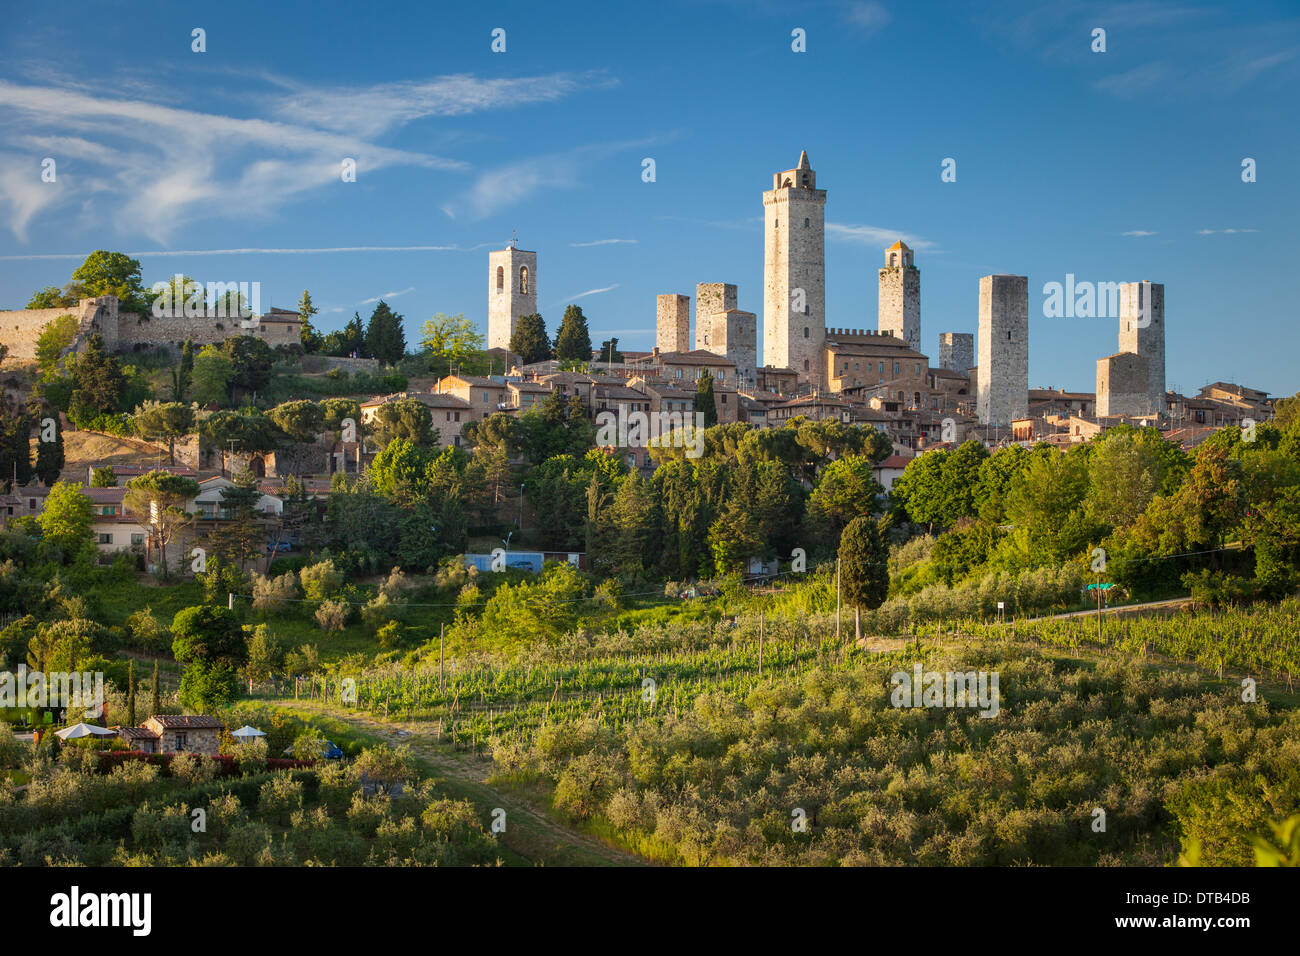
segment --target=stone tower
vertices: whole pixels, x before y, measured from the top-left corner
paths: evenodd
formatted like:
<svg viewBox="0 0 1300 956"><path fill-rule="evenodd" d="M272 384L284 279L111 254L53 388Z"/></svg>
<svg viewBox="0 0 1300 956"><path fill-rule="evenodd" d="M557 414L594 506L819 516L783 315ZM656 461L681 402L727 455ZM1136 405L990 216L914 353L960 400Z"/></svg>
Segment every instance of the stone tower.
<svg viewBox="0 0 1300 956"><path fill-rule="evenodd" d="M537 256L535 252L518 249L513 239L507 248L489 253L489 324L488 347L507 349L520 316L537 313Z"/></svg>
<svg viewBox="0 0 1300 956"><path fill-rule="evenodd" d="M886 250L886 266L879 270L878 331L905 340L912 350L921 352L920 309L920 285L919 270L913 265L913 251L899 239Z"/></svg>
<svg viewBox="0 0 1300 956"><path fill-rule="evenodd" d="M977 415L981 424L1009 425L1014 419L1027 417L1028 408L1028 281L1026 276L991 275L980 278L979 304Z"/></svg>
<svg viewBox="0 0 1300 956"><path fill-rule="evenodd" d="M738 301L738 290L736 285L724 283L697 283L695 334L695 349L717 351L712 342L711 334L713 326L712 317L736 309Z"/></svg>
<svg viewBox="0 0 1300 956"><path fill-rule="evenodd" d="M659 294L657 298L656 337L656 347L662 352L681 352L689 350L690 300L688 296L675 294Z"/></svg>
<svg viewBox="0 0 1300 956"><path fill-rule="evenodd" d="M826 190L816 188L816 175L804 150L795 168L775 174L773 188L763 193L765 218L764 303L764 365L793 368L799 382L824 385L825 365L823 358L826 322L825 307L824 220Z"/></svg>
<svg viewBox="0 0 1300 956"><path fill-rule="evenodd" d="M1165 325L1163 284L1144 281L1125 283L1120 287L1120 318L1119 351L1137 354L1147 361L1147 392L1151 405L1149 413L1164 412L1165 386Z"/></svg>
<svg viewBox="0 0 1300 956"><path fill-rule="evenodd" d="M974 336L969 333L959 333L947 332L940 334L939 357L939 368L949 370L966 376L974 365Z"/></svg>

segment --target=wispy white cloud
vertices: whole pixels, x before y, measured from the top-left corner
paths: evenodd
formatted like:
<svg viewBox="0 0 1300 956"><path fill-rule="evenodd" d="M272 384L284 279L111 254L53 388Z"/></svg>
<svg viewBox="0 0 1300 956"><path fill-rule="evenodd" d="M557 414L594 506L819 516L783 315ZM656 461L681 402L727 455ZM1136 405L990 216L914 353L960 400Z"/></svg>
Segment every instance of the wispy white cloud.
<svg viewBox="0 0 1300 956"><path fill-rule="evenodd" d="M1159 234L1155 231L1143 230L1130 230L1122 233L1123 236L1130 237L1145 237Z"/></svg>
<svg viewBox="0 0 1300 956"><path fill-rule="evenodd" d="M586 242L570 243L570 247L579 248L622 244L636 244L639 240L633 239L610 238Z"/></svg>
<svg viewBox="0 0 1300 956"><path fill-rule="evenodd" d="M382 300L389 300L406 294L412 291L415 291L415 287L409 287L399 291L391 291L378 296L361 300L358 305L367 305L376 303Z"/></svg>
<svg viewBox="0 0 1300 956"><path fill-rule="evenodd" d="M605 287L592 289L554 301L550 307L571 302L587 297L611 291L619 287L618 283Z"/></svg>
<svg viewBox="0 0 1300 956"><path fill-rule="evenodd" d="M449 117L556 101L585 90L615 87L618 81L602 70L582 73L563 72L527 77L480 77L469 74L446 75L428 80L387 83L362 88L346 87L316 88L296 87L274 101L274 113L295 123L360 134L369 137L426 117Z"/></svg>
<svg viewBox="0 0 1300 956"><path fill-rule="evenodd" d="M884 248L900 239L915 250L928 250L934 247L935 243L917 236L891 229L868 225L856 225L829 222L825 223L825 233L828 238L839 241L851 242Z"/></svg>
<svg viewBox="0 0 1300 956"><path fill-rule="evenodd" d="M302 248L260 248L252 247L202 250L152 250L129 252L126 254L132 258L237 255L290 255L381 252L425 252L448 251L470 252L488 247L491 243L480 243L473 246L442 245L390 246L357 246ZM75 253L24 254L0 256L0 261L71 260L83 261L91 250Z"/></svg>
<svg viewBox="0 0 1300 956"><path fill-rule="evenodd" d="M1121 98L1130 98L1164 85L1177 77L1176 72L1167 64L1160 62L1152 62L1115 74L1098 79L1093 84L1095 88Z"/></svg>
<svg viewBox="0 0 1300 956"><path fill-rule="evenodd" d="M568 189L580 185L579 174L597 163L625 151L642 148L658 140L653 138L584 145L570 150L526 158L481 173L465 193L450 200L439 208L452 219L465 215L472 219L484 218L505 207L516 204L542 189Z"/></svg>
<svg viewBox="0 0 1300 956"><path fill-rule="evenodd" d="M891 18L889 11L881 3L862 0L848 3L844 11L844 19L853 27L869 33L877 32L889 23Z"/></svg>
<svg viewBox="0 0 1300 956"><path fill-rule="evenodd" d="M586 89L616 85L617 80L600 71L515 78L480 78L466 74L359 89L309 87L266 75L254 78L279 90L247 97L262 115L239 116L174 107L175 91L132 86L128 95L108 77L94 87L66 79L23 84L0 79L0 135L13 155L0 156L0 213L13 233L24 241L33 218L67 204L95 214L97 227L126 225L164 244L176 232L196 220L271 218L286 204L326 188L356 188L342 179L343 160L354 160L358 181L380 169L403 166L448 171L469 171L469 163L445 156L378 145L372 137L427 116L449 117L559 100ZM57 185L40 182L39 158L50 154L61 162ZM559 173L554 169L539 180L546 184ZM63 160L77 160L66 171Z"/></svg>
<svg viewBox="0 0 1300 956"><path fill-rule="evenodd" d="M1244 229L1230 228L1217 230L1213 229L1204 228L1196 231L1197 235L1229 234L1248 233L1257 233L1258 229Z"/></svg>

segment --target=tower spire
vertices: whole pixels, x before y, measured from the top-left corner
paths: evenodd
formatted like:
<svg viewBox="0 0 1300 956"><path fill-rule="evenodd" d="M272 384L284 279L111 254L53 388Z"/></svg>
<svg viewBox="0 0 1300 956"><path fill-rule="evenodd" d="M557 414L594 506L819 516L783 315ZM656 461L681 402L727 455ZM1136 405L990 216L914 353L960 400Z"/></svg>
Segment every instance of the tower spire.
<svg viewBox="0 0 1300 956"><path fill-rule="evenodd" d="M801 150L801 154L796 169L811 169L810 164L806 150Z"/></svg>

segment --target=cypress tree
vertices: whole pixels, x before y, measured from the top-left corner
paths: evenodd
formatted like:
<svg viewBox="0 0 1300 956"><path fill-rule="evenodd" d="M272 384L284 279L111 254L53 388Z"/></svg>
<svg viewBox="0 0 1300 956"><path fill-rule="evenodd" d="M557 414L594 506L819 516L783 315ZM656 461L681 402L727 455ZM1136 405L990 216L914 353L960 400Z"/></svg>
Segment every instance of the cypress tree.
<svg viewBox="0 0 1300 956"><path fill-rule="evenodd" d="M136 726L136 683L134 677L134 662L132 660L128 662L128 687L127 702L128 726Z"/></svg>
<svg viewBox="0 0 1300 956"><path fill-rule="evenodd" d="M717 425L718 419L713 386L713 377L706 371L699 377L694 404L695 411L703 414L704 427L711 427Z"/></svg>
<svg viewBox="0 0 1300 956"><path fill-rule="evenodd" d="M555 342L555 355L561 362L570 361L588 363L592 362L592 347L586 319L580 306L570 304L566 309Z"/></svg>
<svg viewBox="0 0 1300 956"><path fill-rule="evenodd" d="M154 664L152 682L152 693L151 716L159 713L161 709L160 702L159 673L158 663L155 659Z"/></svg>
<svg viewBox="0 0 1300 956"><path fill-rule="evenodd" d="M546 332L543 317L537 313L520 316L509 343L509 350L519 356L521 364L530 364L546 360L551 354L551 344Z"/></svg>

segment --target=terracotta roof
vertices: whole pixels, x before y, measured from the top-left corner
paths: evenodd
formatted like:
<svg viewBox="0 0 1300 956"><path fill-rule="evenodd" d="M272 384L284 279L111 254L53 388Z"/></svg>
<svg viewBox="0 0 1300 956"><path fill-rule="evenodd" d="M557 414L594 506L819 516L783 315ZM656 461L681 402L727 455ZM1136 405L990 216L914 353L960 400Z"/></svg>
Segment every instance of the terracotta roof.
<svg viewBox="0 0 1300 956"><path fill-rule="evenodd" d="M894 468L901 469L906 467L912 459L899 455L895 454L890 456L875 466L878 469L890 469Z"/></svg>
<svg viewBox="0 0 1300 956"><path fill-rule="evenodd" d="M735 366L734 362L724 356L706 350L699 349L682 352L660 352L657 356L651 355L642 361L649 364L686 365L702 365Z"/></svg>
<svg viewBox="0 0 1300 956"><path fill-rule="evenodd" d="M225 726L218 718L206 715L154 715L148 719L157 722L166 729L221 729Z"/></svg>
<svg viewBox="0 0 1300 956"><path fill-rule="evenodd" d="M458 381L477 388L483 387L500 388L505 388L505 384L485 377L462 375L455 375L444 378L439 382Z"/></svg>
<svg viewBox="0 0 1300 956"><path fill-rule="evenodd" d="M119 727L117 730L118 736L125 740L144 739L157 740L160 736L155 732L143 727Z"/></svg>
<svg viewBox="0 0 1300 956"><path fill-rule="evenodd" d="M900 239L892 245L885 251L900 250L898 249L910 251L912 250L904 243Z"/></svg>

